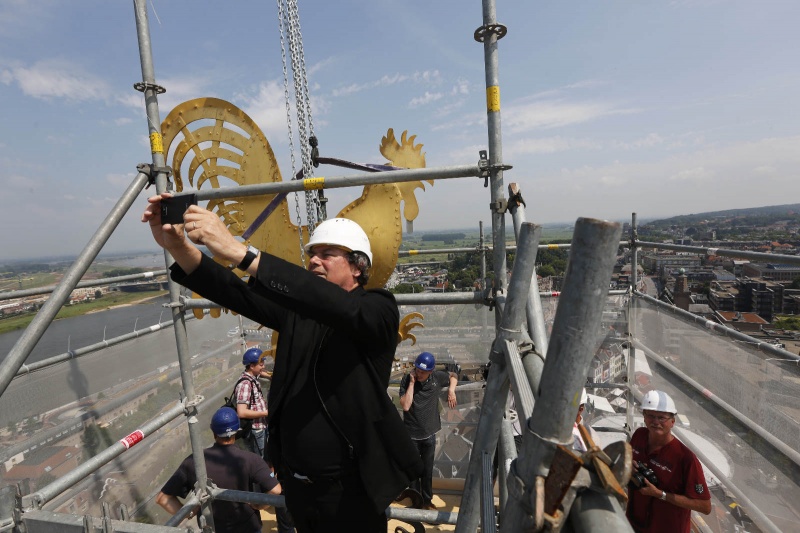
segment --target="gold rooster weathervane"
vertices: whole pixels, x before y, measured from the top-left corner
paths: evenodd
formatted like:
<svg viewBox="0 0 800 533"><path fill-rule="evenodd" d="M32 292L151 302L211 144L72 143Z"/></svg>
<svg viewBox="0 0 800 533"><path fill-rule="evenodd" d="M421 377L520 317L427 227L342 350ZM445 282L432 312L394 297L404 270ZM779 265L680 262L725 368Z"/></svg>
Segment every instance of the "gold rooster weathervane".
<svg viewBox="0 0 800 533"><path fill-rule="evenodd" d="M184 181L198 190L209 187L237 186L283 181L273 150L261 129L245 112L230 102L214 98L198 98L180 104L173 109L162 123L162 133L178 193L185 188ZM368 235L373 253L373 266L369 287L383 287L396 266L402 235L400 203L404 203L402 215L409 223L419 215L415 189L426 189L422 181L409 182L368 185L364 187L361 196L343 208L337 216L356 221ZM246 242L295 264L300 264L298 228L292 221L285 194L208 200L206 208L219 214L234 236L242 237L247 234ZM399 143L391 127L381 141L379 150L392 166L406 168L425 168L425 158L421 144L414 144L416 136L403 131ZM403 318L397 342L407 339L416 340L410 329L422 325L411 320L418 312ZM304 243L308 240L308 228L304 225L300 229ZM219 309L214 309L211 316L219 317ZM195 310L195 315L202 319L202 310Z"/></svg>

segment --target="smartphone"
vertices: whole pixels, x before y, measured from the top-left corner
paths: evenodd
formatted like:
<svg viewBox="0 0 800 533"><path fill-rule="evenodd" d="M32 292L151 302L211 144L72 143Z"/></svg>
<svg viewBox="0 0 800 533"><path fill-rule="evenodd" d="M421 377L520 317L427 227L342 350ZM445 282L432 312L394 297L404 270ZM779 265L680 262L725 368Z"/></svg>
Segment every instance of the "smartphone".
<svg viewBox="0 0 800 533"><path fill-rule="evenodd" d="M161 198L161 220L162 224L184 224L183 215L190 205L197 205L196 193L183 194L177 195L168 198Z"/></svg>

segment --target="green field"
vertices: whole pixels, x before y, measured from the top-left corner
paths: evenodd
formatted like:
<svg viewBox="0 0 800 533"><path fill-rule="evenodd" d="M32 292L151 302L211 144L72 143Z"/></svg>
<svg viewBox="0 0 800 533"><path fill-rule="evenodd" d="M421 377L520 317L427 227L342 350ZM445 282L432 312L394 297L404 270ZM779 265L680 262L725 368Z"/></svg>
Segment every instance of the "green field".
<svg viewBox="0 0 800 533"><path fill-rule="evenodd" d="M121 292L108 293L101 298L96 300L70 305L63 307L56 316L56 319L65 318L82 315L90 312L103 310L114 306L137 303L141 301L163 295L168 291L148 291L144 292L127 293ZM11 331L24 328L33 320L35 313L24 314L6 318L0 319L0 333Z"/></svg>

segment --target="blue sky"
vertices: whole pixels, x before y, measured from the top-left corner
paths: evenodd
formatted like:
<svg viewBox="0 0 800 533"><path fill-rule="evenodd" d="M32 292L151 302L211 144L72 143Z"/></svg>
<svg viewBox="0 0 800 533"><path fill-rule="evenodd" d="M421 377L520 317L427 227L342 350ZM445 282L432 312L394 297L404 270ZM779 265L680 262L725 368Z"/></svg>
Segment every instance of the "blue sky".
<svg viewBox="0 0 800 533"><path fill-rule="evenodd" d="M526 1L497 1L497 20L508 26L508 35L499 42L499 57L504 161L515 168L505 173L505 183L519 182L528 205L527 218L537 223L570 222L581 216L622 220L637 212L640 219L723 209L797 203L800 143L798 62L800 3L792 0L756 2L712 0L640 1ZM141 77L132 1L3 0L0 4L0 95L3 125L0 135L0 185L2 192L0 259L79 253L134 176L137 163L150 161L142 95L131 88ZM471 37L483 21L480 0L353 0L300 2L300 15L315 127L322 155L362 162L385 162L377 148L388 127L418 135L429 167L475 163L487 144L483 47ZM162 120L175 104L201 95L228 99L249 113L265 132L277 156L284 179L291 175L276 6L274 2L150 0L148 4L157 82L168 89L159 101ZM445 180L417 194L421 211L414 227L419 230L477 228L479 219L489 226L488 195L479 179ZM153 249L146 227L137 222L145 204L146 191L104 251ZM330 194L333 213L361 193L352 190ZM330 167L317 170L317 175L332 176L353 173Z"/></svg>

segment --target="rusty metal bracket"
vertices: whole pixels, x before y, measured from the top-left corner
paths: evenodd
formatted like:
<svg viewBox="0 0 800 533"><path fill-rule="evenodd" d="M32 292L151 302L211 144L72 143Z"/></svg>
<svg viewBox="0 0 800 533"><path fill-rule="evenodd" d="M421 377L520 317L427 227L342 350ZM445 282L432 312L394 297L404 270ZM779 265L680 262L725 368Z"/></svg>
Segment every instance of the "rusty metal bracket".
<svg viewBox="0 0 800 533"><path fill-rule="evenodd" d="M485 42L487 35L495 34L498 40L502 39L507 33L507 28L504 24L495 23L481 26L474 31L474 38L477 42L481 43Z"/></svg>
<svg viewBox="0 0 800 533"><path fill-rule="evenodd" d="M508 187L509 196L508 203L512 209L521 205L526 208L527 206L522 196L521 191L517 183L510 183Z"/></svg>
<svg viewBox="0 0 800 533"><path fill-rule="evenodd" d="M544 512L549 515L555 517L564 498L572 483L581 467L584 466L584 460L561 444L556 449L545 483L545 491Z"/></svg>
<svg viewBox="0 0 800 533"><path fill-rule="evenodd" d="M587 467L597 475L604 491L615 496L622 502L627 502L627 494L622 487L627 485L631 473L632 455L630 444L623 442L615 443L607 447L608 452L599 448L594 442L588 429L582 424L577 424L581 435L587 446L587 451L583 455L583 460Z"/></svg>

